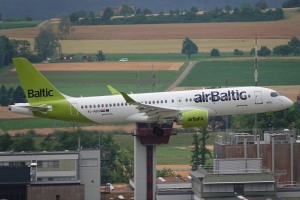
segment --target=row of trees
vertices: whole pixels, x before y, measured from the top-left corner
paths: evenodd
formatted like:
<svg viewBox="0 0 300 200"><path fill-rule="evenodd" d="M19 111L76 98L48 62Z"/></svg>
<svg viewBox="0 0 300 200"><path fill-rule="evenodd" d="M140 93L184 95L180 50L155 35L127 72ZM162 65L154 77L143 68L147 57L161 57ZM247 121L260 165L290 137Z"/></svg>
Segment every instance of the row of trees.
<svg viewBox="0 0 300 200"><path fill-rule="evenodd" d="M268 48L269 47L263 46L259 49L258 50L258 56L268 56L272 54L277 55L287 56L288 55L293 54L296 56L300 56L300 41L297 37L293 37L288 43L289 44L281 45L277 46L273 48L273 51ZM189 38L184 38L182 46L181 53L186 55L189 58L194 54L198 53L198 46ZM220 56L221 55L219 50L215 48L213 48L210 53L211 56L216 57ZM244 51L237 49L236 48L233 52L234 55L239 56L244 55ZM250 55L254 55L255 54L255 50L254 48L250 50Z"/></svg>
<svg viewBox="0 0 300 200"><path fill-rule="evenodd" d="M101 16L94 15L94 12L77 11L70 14L69 18L72 23L78 25L85 25L108 24L148 24L171 23L188 23L211 22L225 22L248 21L265 21L278 20L283 19L283 9L274 9L276 10L269 9L265 1L261 0L256 3L254 8L251 4L247 3L242 4L240 8L233 8L228 5L224 8L220 8L216 7L215 9L199 14L197 8L193 7L189 10L179 11L181 10L171 10L166 14L162 12L157 15L153 15L151 10L147 9L138 9L136 10L128 5L123 5L119 13L114 13L113 9L109 7L106 8ZM118 17L113 18L115 16L122 16Z"/></svg>
<svg viewBox="0 0 300 200"><path fill-rule="evenodd" d="M7 106L16 103L23 103L27 102L24 92L21 86L16 87L16 89L12 88L14 87L6 88L6 86L5 85L1 85L0 92L0 106Z"/></svg>

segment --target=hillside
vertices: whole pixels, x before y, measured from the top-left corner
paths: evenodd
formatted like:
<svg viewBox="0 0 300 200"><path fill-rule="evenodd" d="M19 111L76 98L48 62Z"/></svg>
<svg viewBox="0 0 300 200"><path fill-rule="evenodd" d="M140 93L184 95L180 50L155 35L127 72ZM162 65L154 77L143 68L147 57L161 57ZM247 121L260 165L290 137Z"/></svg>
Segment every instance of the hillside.
<svg viewBox="0 0 300 200"><path fill-rule="evenodd" d="M24 16L28 15L32 16L34 20L41 20L58 17L62 15L66 15L78 10L93 11L96 13L98 13L106 7L111 6L116 6L124 4L130 4L134 5L138 8L142 9L147 8L151 10L156 13L162 11L166 11L179 9L180 10L189 9L193 6L195 6L200 10L210 10L216 7L222 8L226 5L229 5L233 7L240 7L240 5L247 2L253 5L259 0L190 0L183 1L181 0L154 0L150 1L144 0L116 0L112 1L108 0L103 0L99 1L93 0L43 0L0 0L0 13L4 19L11 18L24 18ZM281 5L284 0L268 0L267 2L269 7L281 7Z"/></svg>

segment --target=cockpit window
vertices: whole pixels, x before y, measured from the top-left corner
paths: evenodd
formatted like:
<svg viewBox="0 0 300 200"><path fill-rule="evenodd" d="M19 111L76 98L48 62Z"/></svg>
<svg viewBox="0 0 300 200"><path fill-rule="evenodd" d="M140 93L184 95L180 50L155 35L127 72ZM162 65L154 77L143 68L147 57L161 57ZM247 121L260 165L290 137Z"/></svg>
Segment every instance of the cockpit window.
<svg viewBox="0 0 300 200"><path fill-rule="evenodd" d="M274 97L281 96L281 94L277 92L271 92L271 97Z"/></svg>

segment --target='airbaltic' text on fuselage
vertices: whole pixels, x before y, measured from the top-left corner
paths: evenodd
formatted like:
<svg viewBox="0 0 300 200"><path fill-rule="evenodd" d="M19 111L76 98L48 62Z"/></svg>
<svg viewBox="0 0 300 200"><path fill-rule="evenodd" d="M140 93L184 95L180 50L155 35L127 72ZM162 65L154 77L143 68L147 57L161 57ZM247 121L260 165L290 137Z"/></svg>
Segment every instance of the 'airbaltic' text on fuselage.
<svg viewBox="0 0 300 200"><path fill-rule="evenodd" d="M43 89L35 90L31 89L27 90L27 96L28 98L41 97L49 97L53 96L53 90L50 90L46 88L47 89L41 88Z"/></svg>
<svg viewBox="0 0 300 200"><path fill-rule="evenodd" d="M247 98L247 96L246 91L233 90L229 90L226 92L212 91L209 93L202 92L202 94L196 94L194 100L196 103L207 102L210 100L213 102L222 101L227 101L246 100Z"/></svg>

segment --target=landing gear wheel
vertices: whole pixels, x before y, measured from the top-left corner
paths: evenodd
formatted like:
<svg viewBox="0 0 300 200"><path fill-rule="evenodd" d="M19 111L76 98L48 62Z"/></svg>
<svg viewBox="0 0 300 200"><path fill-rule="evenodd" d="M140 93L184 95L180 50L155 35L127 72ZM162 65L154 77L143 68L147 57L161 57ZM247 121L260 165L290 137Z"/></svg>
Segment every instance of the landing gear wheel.
<svg viewBox="0 0 300 200"><path fill-rule="evenodd" d="M163 136L164 132L162 128L158 127L154 127L153 129L153 133L158 136Z"/></svg>

